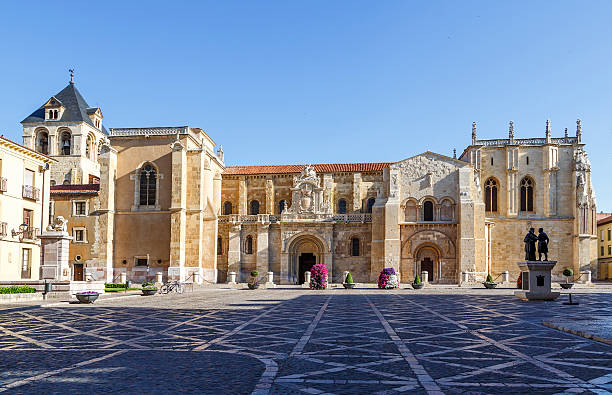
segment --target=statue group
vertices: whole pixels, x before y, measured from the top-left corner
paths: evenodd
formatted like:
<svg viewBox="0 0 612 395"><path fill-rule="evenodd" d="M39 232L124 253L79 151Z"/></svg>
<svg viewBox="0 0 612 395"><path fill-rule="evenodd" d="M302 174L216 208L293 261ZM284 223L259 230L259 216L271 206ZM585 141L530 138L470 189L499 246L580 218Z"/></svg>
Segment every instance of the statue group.
<svg viewBox="0 0 612 395"><path fill-rule="evenodd" d="M537 251L539 256L537 261L542 261L542 255L544 255L544 261L548 261L548 247L549 239L547 235L543 230L543 228L539 228L537 236L533 227L529 231L524 239L525 247L525 261L536 261L536 241L537 243Z"/></svg>

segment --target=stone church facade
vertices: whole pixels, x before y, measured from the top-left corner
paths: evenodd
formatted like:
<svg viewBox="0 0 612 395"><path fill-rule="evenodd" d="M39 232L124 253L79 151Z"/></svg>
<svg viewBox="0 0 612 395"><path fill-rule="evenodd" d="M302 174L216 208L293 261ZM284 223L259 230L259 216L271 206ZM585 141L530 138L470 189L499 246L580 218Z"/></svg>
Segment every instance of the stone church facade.
<svg viewBox="0 0 612 395"><path fill-rule="evenodd" d="M294 284L303 282L304 272L317 262L327 265L333 282L341 282L345 271L350 271L357 282L373 282L384 267L394 267L403 282L411 281L415 274L427 271L430 282L452 284L480 281L489 273L495 277L508 270L512 280L518 276L517 261L523 259L522 240L529 227L544 227L551 239L551 257L558 260L556 276L567 266L577 272L591 270L596 278L597 249L594 193L590 179L590 164L581 138L582 130L578 121L576 135L552 138L549 122L543 138L515 139L512 123L507 139L479 140L473 124L472 141L459 158L426 152L398 162L272 166L225 166L223 152L202 129L186 127L104 129L100 108L90 108L72 83L24 120L24 146L46 152L59 162L52 175L50 215L67 216L78 252L71 256L73 272L90 274L93 278L112 281L124 272L134 281L150 279L159 271L167 279L226 282L229 272L238 272L238 279L245 282L251 270L274 273L275 283Z"/></svg>

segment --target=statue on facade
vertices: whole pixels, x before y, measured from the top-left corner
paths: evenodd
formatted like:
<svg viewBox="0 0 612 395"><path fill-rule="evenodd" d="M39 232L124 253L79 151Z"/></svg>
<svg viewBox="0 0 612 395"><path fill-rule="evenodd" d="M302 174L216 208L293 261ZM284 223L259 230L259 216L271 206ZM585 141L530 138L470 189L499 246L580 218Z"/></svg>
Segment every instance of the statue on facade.
<svg viewBox="0 0 612 395"><path fill-rule="evenodd" d="M538 240L538 236L534 232L534 228L530 228L529 233L524 237L525 249L525 261L536 261L536 243Z"/></svg>
<svg viewBox="0 0 612 395"><path fill-rule="evenodd" d="M67 223L68 221L62 216L57 216L54 222L49 224L46 229L47 231L54 232L52 231L59 232L67 232Z"/></svg>
<svg viewBox="0 0 612 395"><path fill-rule="evenodd" d="M538 252L539 256L538 260L542 260L543 253L545 257L544 261L548 261L548 255L547 257L549 239L547 235L543 230L543 228L539 228L538 233L539 231L538 238Z"/></svg>

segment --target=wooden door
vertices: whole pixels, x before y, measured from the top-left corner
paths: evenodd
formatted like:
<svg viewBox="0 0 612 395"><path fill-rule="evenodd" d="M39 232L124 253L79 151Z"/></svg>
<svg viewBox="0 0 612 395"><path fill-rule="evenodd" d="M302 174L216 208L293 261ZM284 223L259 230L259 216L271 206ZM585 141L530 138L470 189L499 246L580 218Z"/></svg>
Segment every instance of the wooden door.
<svg viewBox="0 0 612 395"><path fill-rule="evenodd" d="M74 281L84 281L83 274L83 264L74 264Z"/></svg>

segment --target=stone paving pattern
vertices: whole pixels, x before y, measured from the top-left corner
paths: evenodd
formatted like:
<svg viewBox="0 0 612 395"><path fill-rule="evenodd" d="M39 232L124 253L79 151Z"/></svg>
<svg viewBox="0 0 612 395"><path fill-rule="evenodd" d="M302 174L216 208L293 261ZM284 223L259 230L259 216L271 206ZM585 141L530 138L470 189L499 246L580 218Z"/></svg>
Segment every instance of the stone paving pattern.
<svg viewBox="0 0 612 395"><path fill-rule="evenodd" d="M409 290L383 291L371 289L346 291L342 289L319 291L284 289L249 291L215 289L177 295L147 297L133 296L103 299L91 305L50 304L0 312L0 392L25 393L91 393L110 392L133 393L277 394L440 393L527 393L562 394L587 393L605 394L612 392L612 346L546 327L541 322L564 318L612 317L612 293L573 292L580 306L564 306L560 302L522 302L507 292L417 292Z"/></svg>

